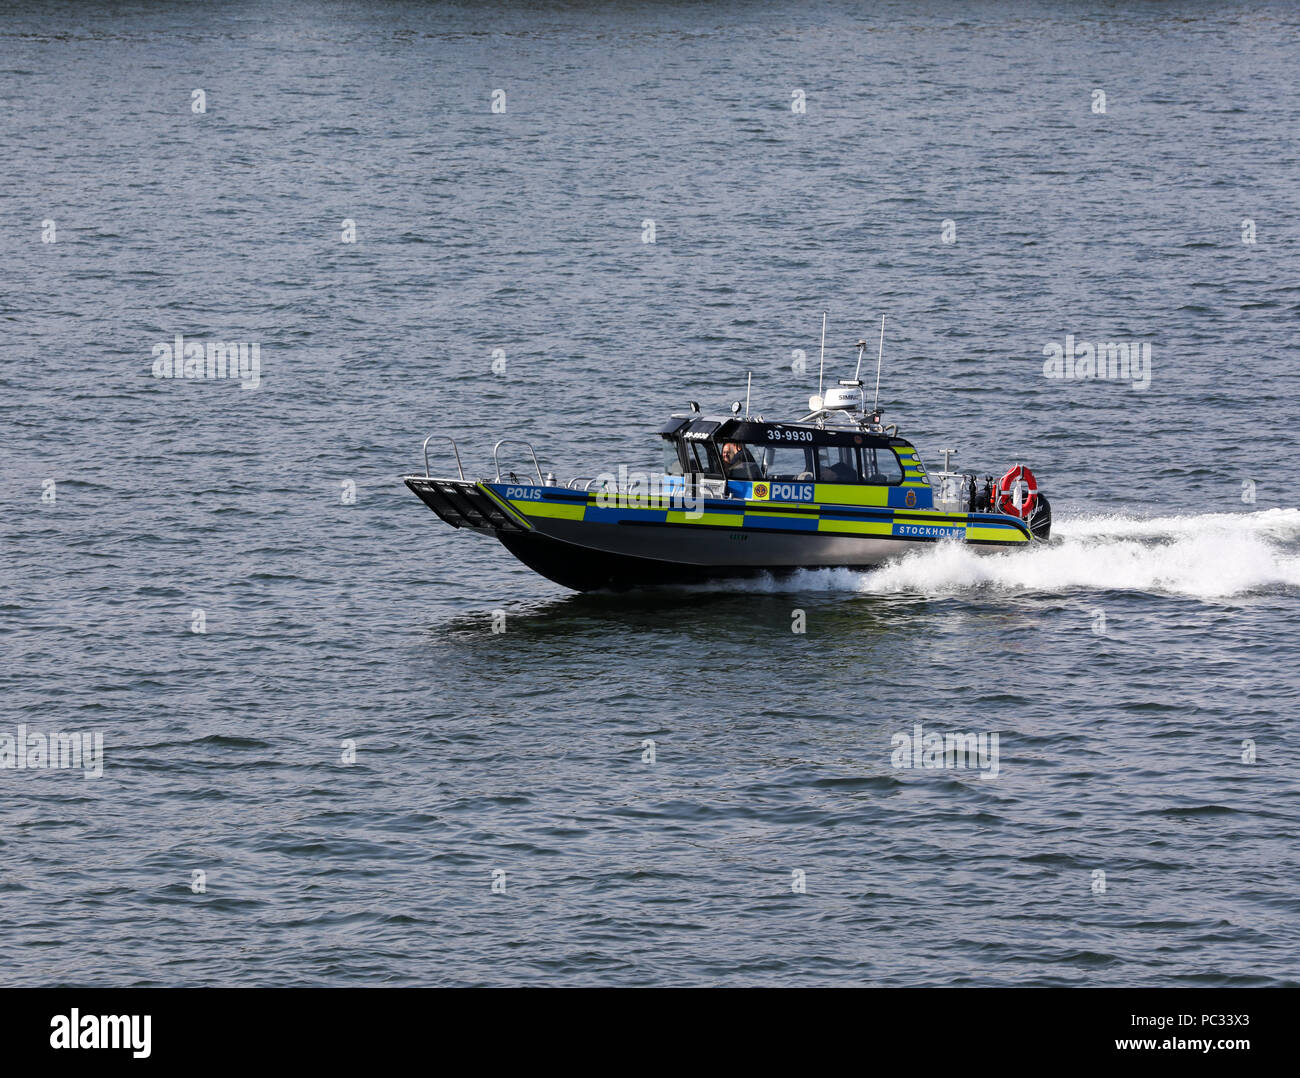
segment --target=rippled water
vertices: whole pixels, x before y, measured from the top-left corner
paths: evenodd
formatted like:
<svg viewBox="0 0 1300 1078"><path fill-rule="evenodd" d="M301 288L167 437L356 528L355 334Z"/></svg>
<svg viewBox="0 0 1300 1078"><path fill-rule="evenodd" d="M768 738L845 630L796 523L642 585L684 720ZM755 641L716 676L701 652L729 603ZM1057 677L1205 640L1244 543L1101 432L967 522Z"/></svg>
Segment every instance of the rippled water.
<svg viewBox="0 0 1300 1078"><path fill-rule="evenodd" d="M0 730L101 732L104 774L0 769L3 984L901 984L1274 985L1300 982L1297 869L1300 536L1294 343L1300 309L1295 8L1285 4L558 5L511 12L420 5L0 5L2 551ZM400 484L431 430L454 431L480 474L498 436L524 435L562 476L655 461L654 426L689 398L725 408L753 371L756 411L791 414L811 391L823 308L832 376L847 376L855 342L887 315L883 402L934 468L944 447L981 473L1030 462L1058 514L1051 547L985 557L937 546L887 569L617 596L575 596L531 574L493 542L445 528ZM152 378L152 348L177 336L260 343L261 385ZM1067 339L1150 343L1151 385L1045 378L1044 347ZM894 736L926 731L999 734L998 774L894 767Z"/></svg>

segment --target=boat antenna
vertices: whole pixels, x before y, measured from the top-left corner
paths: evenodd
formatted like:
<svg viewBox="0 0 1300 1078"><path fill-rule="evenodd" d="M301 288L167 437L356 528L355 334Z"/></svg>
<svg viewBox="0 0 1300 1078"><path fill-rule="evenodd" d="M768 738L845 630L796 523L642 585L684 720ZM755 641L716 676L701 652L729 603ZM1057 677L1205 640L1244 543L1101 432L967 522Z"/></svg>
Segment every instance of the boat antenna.
<svg viewBox="0 0 1300 1078"><path fill-rule="evenodd" d="M885 319L885 315L882 313L882 318L878 359L878 366L875 396L875 400L873 404L873 412L878 411L878 405L881 371L881 366L883 358L883 343Z"/></svg>
<svg viewBox="0 0 1300 1078"><path fill-rule="evenodd" d="M823 317L821 344L821 355L819 369L819 384L818 395L821 396L823 391L824 359L825 340L827 316L828 312L824 310Z"/></svg>
<svg viewBox="0 0 1300 1078"><path fill-rule="evenodd" d="M745 417L748 418L750 411L750 396L752 385L752 371L747 373L747 390L745 408Z"/></svg>

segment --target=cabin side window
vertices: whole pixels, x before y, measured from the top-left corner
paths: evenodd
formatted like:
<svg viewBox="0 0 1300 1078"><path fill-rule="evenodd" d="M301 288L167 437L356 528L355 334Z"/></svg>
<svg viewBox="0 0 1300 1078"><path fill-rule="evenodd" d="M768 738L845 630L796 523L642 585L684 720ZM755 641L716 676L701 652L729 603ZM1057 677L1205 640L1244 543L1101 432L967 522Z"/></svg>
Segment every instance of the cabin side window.
<svg viewBox="0 0 1300 1078"><path fill-rule="evenodd" d="M859 482L859 475L856 451L853 447L839 446L821 446L816 449L817 465L817 477L820 482L849 484Z"/></svg>
<svg viewBox="0 0 1300 1078"><path fill-rule="evenodd" d="M781 446L725 441L720 446L729 479L743 481L780 481L813 480L813 465L811 447L795 446Z"/></svg>
<svg viewBox="0 0 1300 1078"><path fill-rule="evenodd" d="M860 449L847 446L821 446L816 449L818 481L826 483L884 485L899 485L903 479L903 469L894 452L887 447L867 447Z"/></svg>
<svg viewBox="0 0 1300 1078"><path fill-rule="evenodd" d="M763 478L769 481L781 482L788 481L811 481L814 476L814 466L811 447L783 446L752 447L759 452L759 461Z"/></svg>
<svg viewBox="0 0 1300 1078"><path fill-rule="evenodd" d="M863 482L880 485L897 485L902 483L904 476L902 465L893 450L887 447L863 447L860 451Z"/></svg>

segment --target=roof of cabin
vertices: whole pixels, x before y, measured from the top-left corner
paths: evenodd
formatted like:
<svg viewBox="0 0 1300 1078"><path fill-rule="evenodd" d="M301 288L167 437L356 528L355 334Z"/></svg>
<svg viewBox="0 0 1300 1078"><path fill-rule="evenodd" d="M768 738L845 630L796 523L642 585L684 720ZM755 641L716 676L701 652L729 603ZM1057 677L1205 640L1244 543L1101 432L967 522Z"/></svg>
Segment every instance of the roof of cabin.
<svg viewBox="0 0 1300 1078"><path fill-rule="evenodd" d="M812 422L771 422L733 416L707 416L695 413L675 415L660 428L659 434L666 439L681 437L690 440L714 439L768 445L861 446L911 446L906 439L866 431L856 426L820 426Z"/></svg>

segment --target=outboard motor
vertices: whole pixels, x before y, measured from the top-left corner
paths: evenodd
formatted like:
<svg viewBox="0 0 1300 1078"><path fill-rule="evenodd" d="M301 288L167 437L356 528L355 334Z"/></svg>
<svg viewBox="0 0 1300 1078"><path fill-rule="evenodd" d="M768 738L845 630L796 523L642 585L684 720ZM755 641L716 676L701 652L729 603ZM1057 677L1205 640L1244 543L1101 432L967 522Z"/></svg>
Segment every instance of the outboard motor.
<svg viewBox="0 0 1300 1078"><path fill-rule="evenodd" d="M1052 520L1051 508L1047 498L1040 494L1037 499L1037 503L1026 522L1032 534L1039 540L1044 541L1049 540Z"/></svg>

